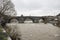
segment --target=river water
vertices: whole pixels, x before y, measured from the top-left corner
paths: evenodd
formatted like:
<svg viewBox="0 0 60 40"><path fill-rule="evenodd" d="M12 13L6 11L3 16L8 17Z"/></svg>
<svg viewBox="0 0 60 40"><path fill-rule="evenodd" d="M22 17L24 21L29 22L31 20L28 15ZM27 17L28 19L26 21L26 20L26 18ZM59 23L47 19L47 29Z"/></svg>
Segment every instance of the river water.
<svg viewBox="0 0 60 40"><path fill-rule="evenodd" d="M52 26L54 25L47 23L49 24L39 23L11 23L7 24L8 27L12 27L11 28L16 30L19 35L22 35L20 36L21 40L60 40L60 28L55 26Z"/></svg>

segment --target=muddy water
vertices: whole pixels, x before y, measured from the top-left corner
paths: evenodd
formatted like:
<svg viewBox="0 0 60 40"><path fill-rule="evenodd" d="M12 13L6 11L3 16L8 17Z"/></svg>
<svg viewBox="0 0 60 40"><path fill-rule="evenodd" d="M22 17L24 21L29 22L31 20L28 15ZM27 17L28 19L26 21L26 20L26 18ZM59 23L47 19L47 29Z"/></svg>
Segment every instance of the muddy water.
<svg viewBox="0 0 60 40"><path fill-rule="evenodd" d="M20 36L21 40L60 40L60 28L57 27L50 24L37 23L26 23L20 24L16 23L18 24L14 23L10 23L12 24L7 24L8 27L12 27L11 28L16 30L19 35L20 33L21 37Z"/></svg>

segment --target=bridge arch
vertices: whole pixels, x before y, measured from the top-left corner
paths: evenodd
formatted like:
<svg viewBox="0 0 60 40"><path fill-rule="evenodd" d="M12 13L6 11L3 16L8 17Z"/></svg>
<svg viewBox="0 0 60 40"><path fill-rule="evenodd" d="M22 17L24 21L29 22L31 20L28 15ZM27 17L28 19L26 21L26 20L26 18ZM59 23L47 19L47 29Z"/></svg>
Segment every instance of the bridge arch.
<svg viewBox="0 0 60 40"><path fill-rule="evenodd" d="M29 23L33 23L33 19L31 18L25 18L24 20L25 24L26 22Z"/></svg>
<svg viewBox="0 0 60 40"><path fill-rule="evenodd" d="M9 23L19 23L19 20L16 18L13 17L9 19Z"/></svg>
<svg viewBox="0 0 60 40"><path fill-rule="evenodd" d="M43 20L41 17L39 20L39 23L44 21Z"/></svg>

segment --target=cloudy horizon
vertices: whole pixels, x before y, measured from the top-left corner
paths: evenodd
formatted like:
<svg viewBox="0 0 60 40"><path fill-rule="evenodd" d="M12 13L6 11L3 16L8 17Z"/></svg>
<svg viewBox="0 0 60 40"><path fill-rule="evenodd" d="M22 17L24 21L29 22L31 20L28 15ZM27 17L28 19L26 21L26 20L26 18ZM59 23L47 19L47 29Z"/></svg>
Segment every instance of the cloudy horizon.
<svg viewBox="0 0 60 40"><path fill-rule="evenodd" d="M32 15L35 16L40 16L44 15L42 16L47 15L58 15L56 14L60 13L60 0L12 0L13 4L14 3L16 11L17 11L17 15L20 16L22 14L26 16Z"/></svg>

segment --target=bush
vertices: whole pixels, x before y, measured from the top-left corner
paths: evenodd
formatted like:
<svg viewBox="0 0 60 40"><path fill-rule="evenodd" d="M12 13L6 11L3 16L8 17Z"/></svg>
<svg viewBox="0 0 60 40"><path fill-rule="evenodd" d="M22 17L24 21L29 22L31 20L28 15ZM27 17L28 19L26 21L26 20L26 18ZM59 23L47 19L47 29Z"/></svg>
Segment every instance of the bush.
<svg viewBox="0 0 60 40"><path fill-rule="evenodd" d="M0 40L7 40L8 35L5 33L4 33L2 29L3 29L1 25L0 26Z"/></svg>

